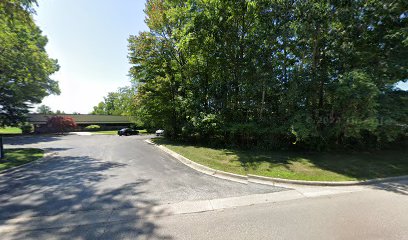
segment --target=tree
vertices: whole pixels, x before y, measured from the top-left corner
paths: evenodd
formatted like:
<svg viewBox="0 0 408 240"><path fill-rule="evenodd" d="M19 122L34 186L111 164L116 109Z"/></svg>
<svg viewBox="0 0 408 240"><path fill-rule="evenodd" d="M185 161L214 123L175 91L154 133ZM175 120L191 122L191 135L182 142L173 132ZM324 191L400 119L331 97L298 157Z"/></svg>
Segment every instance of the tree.
<svg viewBox="0 0 408 240"><path fill-rule="evenodd" d="M23 121L24 117L31 105L40 103L44 97L53 94L59 94L59 90L58 83L50 78L50 75L57 71L59 67L56 60L49 58L45 50L45 46L47 42L47 38L42 35L41 31L35 23L33 17L34 11L32 7L37 2L30 0L14 0L10 1L0 1L0 34L0 126L13 125Z"/></svg>
<svg viewBox="0 0 408 240"><path fill-rule="evenodd" d="M405 1L400 0L392 1L327 1L317 0L307 1L277 0L193 0L189 1L149 0L146 4L146 20L149 30L129 37L129 60L132 66L129 72L138 91L134 103L139 118L147 125L163 128L173 137L216 142L243 147L254 146L279 148L293 145L316 149L324 149L348 146L372 147L395 141L403 136L407 112L396 109L391 103L405 104L405 96L393 88L394 84L408 79L408 18ZM384 127L393 131L383 131Z"/></svg>
<svg viewBox="0 0 408 240"><path fill-rule="evenodd" d="M63 133L70 130L73 130L77 125L75 121L72 117L62 116L54 116L47 119L47 125L51 130L59 133Z"/></svg>
<svg viewBox="0 0 408 240"><path fill-rule="evenodd" d="M55 113L55 114L59 115L60 114L65 114L65 112L60 110L56 110Z"/></svg>
<svg viewBox="0 0 408 240"><path fill-rule="evenodd" d="M53 114L53 112L50 107L45 105L42 105L37 108L37 113L42 114Z"/></svg>
<svg viewBox="0 0 408 240"><path fill-rule="evenodd" d="M93 107L91 114L106 115L117 115L132 116L134 110L133 105L135 93L135 88L131 87L124 87L119 89L115 92L110 92L105 98L104 96L104 101L100 102L98 105Z"/></svg>
<svg viewBox="0 0 408 240"><path fill-rule="evenodd" d="M408 91L404 91L399 89L387 89L380 93L379 100L379 114L380 118L378 120L381 127L377 128L376 132L379 139L379 143L382 144L392 143L396 140L402 140L408 138Z"/></svg>

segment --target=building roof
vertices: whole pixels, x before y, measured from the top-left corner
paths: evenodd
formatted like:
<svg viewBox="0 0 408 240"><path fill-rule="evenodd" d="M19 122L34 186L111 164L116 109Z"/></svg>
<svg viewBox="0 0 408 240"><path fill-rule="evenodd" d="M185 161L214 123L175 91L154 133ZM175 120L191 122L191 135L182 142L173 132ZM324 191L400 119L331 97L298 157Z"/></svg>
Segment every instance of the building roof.
<svg viewBox="0 0 408 240"><path fill-rule="evenodd" d="M48 118L55 116L63 116L72 117L78 125L79 124L116 124L120 123L127 124L131 123L130 117L128 116L101 115L81 114L73 115L75 114L27 114L27 120L29 123L36 124L44 124L47 122Z"/></svg>

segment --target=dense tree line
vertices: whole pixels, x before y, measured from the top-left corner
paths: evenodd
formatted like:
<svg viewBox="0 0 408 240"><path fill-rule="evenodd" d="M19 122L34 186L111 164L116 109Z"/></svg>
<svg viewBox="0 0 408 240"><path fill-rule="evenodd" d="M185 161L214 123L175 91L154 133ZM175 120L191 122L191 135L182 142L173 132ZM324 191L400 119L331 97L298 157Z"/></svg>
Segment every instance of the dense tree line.
<svg viewBox="0 0 408 240"><path fill-rule="evenodd" d="M408 2L401 0L372 0L334 1L310 0L148 0L146 4L146 22L150 31L129 37L129 58L132 65L130 74L138 88L136 99L137 115L145 124L163 128L173 137L245 146L280 147L294 145L322 149L332 146L353 146L380 147L407 137L408 109L408 93L394 87L396 82L408 80Z"/></svg>
<svg viewBox="0 0 408 240"><path fill-rule="evenodd" d="M134 113L133 107L134 109L135 87L123 87L114 92L109 92L107 96L105 96L103 101L101 101L98 105L93 107L91 114L102 115L115 115L132 116Z"/></svg>
<svg viewBox="0 0 408 240"><path fill-rule="evenodd" d="M58 83L50 78L50 75L57 71L59 67L56 60L49 58L45 50L45 46L47 43L47 38L43 36L41 31L33 19L35 0L0 0L0 102L0 127L8 125L15 125L23 121L25 115L32 106L41 102L43 98L51 94L59 94L59 90Z"/></svg>

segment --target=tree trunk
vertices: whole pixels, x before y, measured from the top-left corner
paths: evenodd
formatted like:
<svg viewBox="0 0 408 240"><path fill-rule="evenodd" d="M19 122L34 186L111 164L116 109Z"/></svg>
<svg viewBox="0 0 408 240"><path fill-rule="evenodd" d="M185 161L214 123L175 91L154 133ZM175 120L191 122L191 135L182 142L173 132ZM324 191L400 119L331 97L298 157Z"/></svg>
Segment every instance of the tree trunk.
<svg viewBox="0 0 408 240"><path fill-rule="evenodd" d="M317 72L318 63L319 59L319 33L320 29L318 25L317 24L316 29L316 30L313 37L312 64L312 84L314 89L317 82L318 75ZM319 102L319 96L318 95L317 99L312 99L313 103L312 105L314 109L313 108L313 113L315 121L318 122L319 118L319 106L318 108ZM319 82L318 85L316 89L315 89L319 95L320 84Z"/></svg>
<svg viewBox="0 0 408 240"><path fill-rule="evenodd" d="M3 140L2 136L0 136L0 159L3 159L5 157L4 153Z"/></svg>
<svg viewBox="0 0 408 240"><path fill-rule="evenodd" d="M260 119L261 121L263 117L263 113L265 104L265 84L263 84L262 95L261 104L260 115Z"/></svg>

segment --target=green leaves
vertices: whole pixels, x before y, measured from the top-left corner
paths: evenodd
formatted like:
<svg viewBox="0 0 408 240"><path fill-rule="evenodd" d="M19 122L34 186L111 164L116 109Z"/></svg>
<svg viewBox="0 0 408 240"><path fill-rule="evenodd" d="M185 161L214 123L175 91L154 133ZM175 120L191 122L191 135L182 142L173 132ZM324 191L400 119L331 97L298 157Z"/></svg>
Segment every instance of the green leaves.
<svg viewBox="0 0 408 240"><path fill-rule="evenodd" d="M217 138L228 144L258 144L265 147L290 146L294 141L298 145L322 149L334 145L338 146L356 143L366 144L365 139L371 139L375 142L394 139L401 134L390 134L383 138L381 117L383 104L385 91L393 84L407 77L408 62L406 4L402 1L354 1L346 4L341 1L238 0L195 0L185 1L163 0L149 0L146 6L147 21L151 30L129 38L129 56L132 66L130 73L134 82L138 83L137 106L146 124L162 128L175 137L210 139ZM394 119L396 110L388 107L390 116ZM395 126L400 120L391 120L388 124ZM395 91L387 90L387 96Z"/></svg>
<svg viewBox="0 0 408 240"><path fill-rule="evenodd" d="M341 128L337 134L343 134L347 137L355 137L359 138L362 130L366 130L372 132L378 127L377 118L377 98L379 94L379 90L368 75L361 71L352 71L341 76L339 81L335 87L333 103L333 110L339 119L339 123L338 124Z"/></svg>
<svg viewBox="0 0 408 240"><path fill-rule="evenodd" d="M40 103L44 97L53 94L59 94L60 92L57 82L51 79L50 75L57 71L59 67L56 60L50 59L45 51L45 46L47 42L47 38L41 34L41 30L36 26L31 16L32 12L31 6L36 1L0 1L0 8L0 40L0 126L9 125L14 125L23 120L24 116L31 104Z"/></svg>
<svg viewBox="0 0 408 240"><path fill-rule="evenodd" d="M96 107L95 105L91 114L104 115L116 115L133 116L135 111L134 105L135 103L135 99L136 89L133 87L124 87L119 89L115 92L110 92L105 98L104 96L104 101L100 102Z"/></svg>

